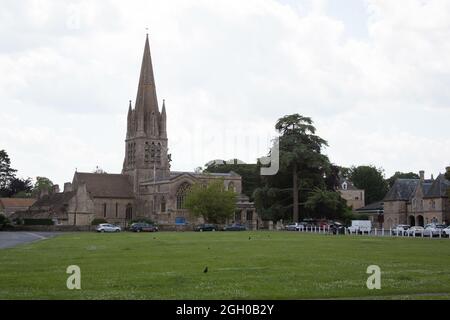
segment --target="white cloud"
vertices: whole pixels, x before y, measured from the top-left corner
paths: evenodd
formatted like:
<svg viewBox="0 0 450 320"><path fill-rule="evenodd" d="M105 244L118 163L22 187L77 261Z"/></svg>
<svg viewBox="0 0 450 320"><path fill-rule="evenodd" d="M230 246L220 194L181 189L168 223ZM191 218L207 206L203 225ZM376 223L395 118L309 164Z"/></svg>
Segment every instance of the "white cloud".
<svg viewBox="0 0 450 320"><path fill-rule="evenodd" d="M296 112L312 117L321 135L331 143L327 151L332 161L345 165L369 163L384 167L388 173L424 169L428 172L442 171L450 157L448 133L450 68L450 3L445 0L367 0L365 13L351 1L347 12L335 12L329 1L221 0L134 1L126 4L122 1L2 1L0 12L0 102L0 146L10 153L14 165L22 176L46 175L60 183L71 179L75 166L80 170L93 170L97 164L109 172L120 172L122 163L127 101L135 98L146 26L149 30L159 99L165 98L168 110L169 144L173 157L173 169L190 170L212 159L237 157L250 162L267 150L275 121L283 115ZM352 20L366 21L367 37L362 37Z"/></svg>

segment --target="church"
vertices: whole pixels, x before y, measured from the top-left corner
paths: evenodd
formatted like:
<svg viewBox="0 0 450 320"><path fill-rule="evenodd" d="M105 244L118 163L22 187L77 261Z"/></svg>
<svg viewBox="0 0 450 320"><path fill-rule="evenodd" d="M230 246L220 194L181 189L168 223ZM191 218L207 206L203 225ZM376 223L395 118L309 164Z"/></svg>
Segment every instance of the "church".
<svg viewBox="0 0 450 320"><path fill-rule="evenodd" d="M242 194L242 177L233 172L225 173L206 173L171 171L170 165L171 156L168 152L167 112L164 100L160 111L157 96L148 35L147 34L144 50L135 104L133 109L131 100L128 109L123 168L121 174L91 173L75 172L72 182L65 183L62 193L56 185L53 191L40 197L27 213L28 217L53 219L57 224L80 226L90 225L94 219L104 219L110 223L126 226L132 221L143 219L150 219L159 225L163 230L183 226L189 226L205 222L200 218L194 218L184 207L184 200L191 185L199 183L204 185L211 181L219 179L223 182L226 189L236 191L236 213L227 223L235 222L245 224L250 229L258 229L262 223L253 204L248 197Z"/></svg>

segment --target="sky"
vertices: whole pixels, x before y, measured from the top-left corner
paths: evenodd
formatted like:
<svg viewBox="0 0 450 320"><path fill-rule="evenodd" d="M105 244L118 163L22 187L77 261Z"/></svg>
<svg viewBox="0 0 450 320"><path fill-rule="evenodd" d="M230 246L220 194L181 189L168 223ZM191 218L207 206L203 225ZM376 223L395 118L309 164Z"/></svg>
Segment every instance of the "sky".
<svg viewBox="0 0 450 320"><path fill-rule="evenodd" d="M166 100L169 142L173 170L193 170L211 160L237 158L250 164L266 154L276 133L274 129L275 122L284 115L296 113L312 118L320 136L327 140L329 145L325 152L333 163L344 166L371 165L383 168L387 177L398 171L425 171L427 176L444 172L450 161L450 1L446 0L167 0L100 1L84 0L1 0L0 8L0 148L7 151L19 178L46 176L59 185L72 180L75 171L92 172L97 166L109 173L121 173L124 155L128 100L135 100L146 31L149 35L159 101Z"/></svg>

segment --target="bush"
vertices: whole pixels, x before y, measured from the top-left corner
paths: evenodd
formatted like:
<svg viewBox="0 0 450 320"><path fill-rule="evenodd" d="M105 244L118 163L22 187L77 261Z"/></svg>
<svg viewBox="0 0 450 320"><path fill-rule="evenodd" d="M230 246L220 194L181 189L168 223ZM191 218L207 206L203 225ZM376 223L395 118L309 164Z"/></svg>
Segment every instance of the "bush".
<svg viewBox="0 0 450 320"><path fill-rule="evenodd" d="M10 221L5 215L1 214L0 215L0 230L2 230L10 226Z"/></svg>
<svg viewBox="0 0 450 320"><path fill-rule="evenodd" d="M34 226L39 225L54 225L54 221L51 219L24 219L23 221L24 225L30 225Z"/></svg>
<svg viewBox="0 0 450 320"><path fill-rule="evenodd" d="M24 224L24 220L21 218L15 218L14 220L13 218L13 223L16 225L22 225Z"/></svg>
<svg viewBox="0 0 450 320"><path fill-rule="evenodd" d="M94 218L96 219L92 220L91 225L93 225L93 226L105 223L108 223L108 221L102 218Z"/></svg>

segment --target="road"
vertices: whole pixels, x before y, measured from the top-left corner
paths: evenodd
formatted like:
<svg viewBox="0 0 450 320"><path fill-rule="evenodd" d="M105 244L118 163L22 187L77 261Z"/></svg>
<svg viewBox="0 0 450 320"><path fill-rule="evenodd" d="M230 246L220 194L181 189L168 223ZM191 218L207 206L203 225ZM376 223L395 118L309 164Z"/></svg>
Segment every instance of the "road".
<svg viewBox="0 0 450 320"><path fill-rule="evenodd" d="M26 243L51 238L61 233L57 232L0 232L0 249L12 247Z"/></svg>

